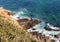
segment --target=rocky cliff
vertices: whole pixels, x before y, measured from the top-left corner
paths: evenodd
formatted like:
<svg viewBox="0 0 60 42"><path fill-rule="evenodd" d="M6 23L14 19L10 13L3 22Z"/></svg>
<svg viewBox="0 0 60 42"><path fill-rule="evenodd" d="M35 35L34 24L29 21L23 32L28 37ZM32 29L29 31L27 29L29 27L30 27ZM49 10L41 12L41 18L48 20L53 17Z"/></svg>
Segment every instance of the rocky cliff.
<svg viewBox="0 0 60 42"><path fill-rule="evenodd" d="M46 35L42 33L44 32L38 33L38 31L31 32L27 32L26 33L27 29L33 28L32 29L32 30L36 30L36 29L31 27L36 26L34 25L38 24L42 22L39 20L33 20L32 17L29 21L29 19L19 19L17 20L11 17L14 13L15 14L14 12L10 12L7 10L3 8L0 8L0 42L59 42L58 39L60 38L60 34L54 35ZM31 36L31 34L32 34L32 35ZM52 38L53 37L55 38Z"/></svg>
<svg viewBox="0 0 60 42"><path fill-rule="evenodd" d="M36 42L36 40L32 35L28 33L23 29L22 30L22 26L20 26L18 22L14 19L10 17L10 14L15 14L11 12L8 12L8 10L1 8L0 9L0 42Z"/></svg>

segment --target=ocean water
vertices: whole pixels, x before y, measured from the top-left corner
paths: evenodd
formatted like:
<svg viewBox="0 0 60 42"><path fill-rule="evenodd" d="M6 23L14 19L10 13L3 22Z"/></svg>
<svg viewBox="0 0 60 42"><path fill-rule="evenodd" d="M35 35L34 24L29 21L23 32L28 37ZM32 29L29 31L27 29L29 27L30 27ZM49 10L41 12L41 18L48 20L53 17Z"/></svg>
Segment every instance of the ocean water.
<svg viewBox="0 0 60 42"><path fill-rule="evenodd" d="M16 13L15 17L19 17L18 16L23 18L24 17L36 18L41 20L47 23L49 23L55 26L56 26L60 27L60 0L0 0L0 6L5 8L6 9L13 11L17 12Z"/></svg>

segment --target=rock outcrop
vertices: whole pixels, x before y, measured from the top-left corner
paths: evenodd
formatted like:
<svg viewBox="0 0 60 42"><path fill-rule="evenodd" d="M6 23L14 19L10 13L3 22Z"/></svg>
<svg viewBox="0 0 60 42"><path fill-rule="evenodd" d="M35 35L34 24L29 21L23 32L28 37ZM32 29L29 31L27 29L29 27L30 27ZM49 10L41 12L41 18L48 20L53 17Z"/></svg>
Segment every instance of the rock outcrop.
<svg viewBox="0 0 60 42"><path fill-rule="evenodd" d="M55 31L55 32L54 31L52 32L52 31L48 31L44 29L44 32L43 29L41 29L42 31L38 31L36 28L31 28L27 30L30 33L38 39L38 42L60 42L60 33L59 33L60 31ZM54 32L54 34L53 33ZM57 32L58 32L58 33Z"/></svg>
<svg viewBox="0 0 60 42"><path fill-rule="evenodd" d="M57 41L60 42L57 37L60 37L60 35L59 36L57 35L55 36L56 38L53 38L53 37L51 38L49 36L42 35L42 33L39 33L35 31L35 32L29 32L33 35L38 39L38 42L57 42ZM56 37L57 36L57 37Z"/></svg>
<svg viewBox="0 0 60 42"><path fill-rule="evenodd" d="M26 19L21 19L17 20L21 26L25 29L27 29L31 28L37 24L41 23L41 21L40 20L36 20L30 19L32 20Z"/></svg>

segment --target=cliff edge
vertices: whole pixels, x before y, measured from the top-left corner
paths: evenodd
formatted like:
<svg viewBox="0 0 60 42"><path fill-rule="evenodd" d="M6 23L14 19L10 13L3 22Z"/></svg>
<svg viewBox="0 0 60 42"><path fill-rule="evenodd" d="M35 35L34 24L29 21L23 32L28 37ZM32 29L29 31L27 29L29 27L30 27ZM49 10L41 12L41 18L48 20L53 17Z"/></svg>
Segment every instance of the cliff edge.
<svg viewBox="0 0 60 42"><path fill-rule="evenodd" d="M8 10L1 8L0 9L0 42L36 42L36 41L33 37L33 36L28 33L23 29L22 28L16 20L10 17L10 14L13 14L13 12L8 12Z"/></svg>

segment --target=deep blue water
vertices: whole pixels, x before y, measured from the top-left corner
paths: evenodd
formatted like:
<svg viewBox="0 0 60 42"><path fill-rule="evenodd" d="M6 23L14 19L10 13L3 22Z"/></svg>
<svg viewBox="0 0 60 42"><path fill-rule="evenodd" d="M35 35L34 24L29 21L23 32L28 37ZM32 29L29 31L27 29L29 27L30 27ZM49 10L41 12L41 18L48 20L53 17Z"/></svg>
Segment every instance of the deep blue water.
<svg viewBox="0 0 60 42"><path fill-rule="evenodd" d="M60 26L60 0L0 0L0 6L1 6L9 10L11 10L11 11L17 11L17 12L20 12L23 11L24 13L22 14L23 16L33 17L34 18L42 19L43 21L48 22L51 24L56 26ZM26 12L26 13L25 13ZM18 15L18 14L17 15Z"/></svg>

